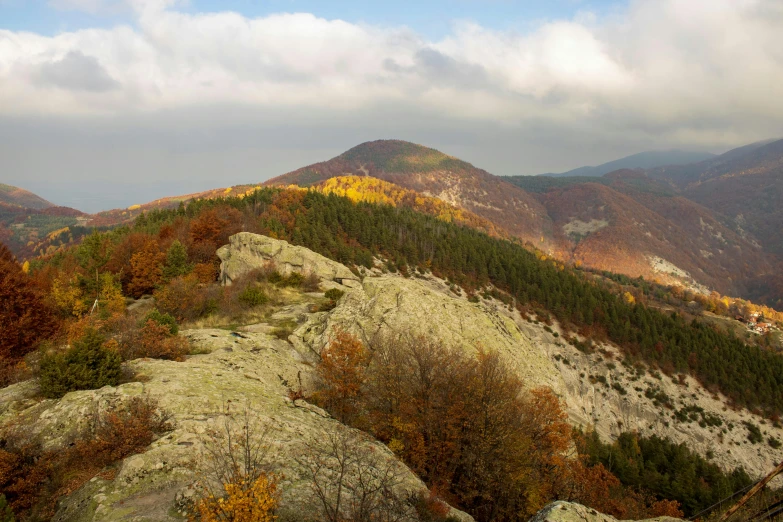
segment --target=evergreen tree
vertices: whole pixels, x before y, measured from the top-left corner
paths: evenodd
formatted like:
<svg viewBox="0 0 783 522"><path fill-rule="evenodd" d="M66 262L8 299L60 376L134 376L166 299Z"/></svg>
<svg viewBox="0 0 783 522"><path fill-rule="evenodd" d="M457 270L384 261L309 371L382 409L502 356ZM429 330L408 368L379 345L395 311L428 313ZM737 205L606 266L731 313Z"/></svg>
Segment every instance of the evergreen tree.
<svg viewBox="0 0 783 522"><path fill-rule="evenodd" d="M188 261L187 251L179 240L175 240L167 250L163 271L163 277L167 282L178 276L187 274L192 268Z"/></svg>

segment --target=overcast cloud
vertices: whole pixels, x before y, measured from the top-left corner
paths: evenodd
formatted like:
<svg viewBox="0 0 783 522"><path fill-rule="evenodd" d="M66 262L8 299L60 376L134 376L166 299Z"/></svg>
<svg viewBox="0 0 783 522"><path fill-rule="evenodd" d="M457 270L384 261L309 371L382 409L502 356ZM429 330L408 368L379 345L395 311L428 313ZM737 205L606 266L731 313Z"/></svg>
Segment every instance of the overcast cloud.
<svg viewBox="0 0 783 522"><path fill-rule="evenodd" d="M54 201L91 211L141 202L155 197L265 179L320 159L327 159L362 141L396 137L434 146L498 174L529 174L566 169L655 148L681 148L718 151L760 139L783 135L783 44L783 3L777 0L636 0L619 14L599 17L584 12L575 19L542 23L527 33L502 32L467 22L455 22L450 35L433 42L405 27L379 27L318 18L309 14L279 14L251 20L237 13L189 14L167 0L127 0L125 8L133 11L134 24L107 29L88 29L48 36L0 29L0 181L29 188ZM52 0L58 9L120 10L117 1Z"/></svg>

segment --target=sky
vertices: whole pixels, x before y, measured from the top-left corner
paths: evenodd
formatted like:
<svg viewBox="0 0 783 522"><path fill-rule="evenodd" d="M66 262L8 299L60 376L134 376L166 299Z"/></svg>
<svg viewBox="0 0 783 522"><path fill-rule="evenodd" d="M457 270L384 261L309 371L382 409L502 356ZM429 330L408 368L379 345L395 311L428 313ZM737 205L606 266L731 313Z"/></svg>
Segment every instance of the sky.
<svg viewBox="0 0 783 522"><path fill-rule="evenodd" d="M754 141L783 136L783 47L778 42L783 23L783 3L779 0L436 0L430 1L220 0L0 0L0 182L27 188L53 202L91 212L141 203L163 196L260 181L336 155L364 141L387 138L403 139L431 146L500 175L558 172L584 165L597 164L645 150L679 149L718 152Z"/></svg>

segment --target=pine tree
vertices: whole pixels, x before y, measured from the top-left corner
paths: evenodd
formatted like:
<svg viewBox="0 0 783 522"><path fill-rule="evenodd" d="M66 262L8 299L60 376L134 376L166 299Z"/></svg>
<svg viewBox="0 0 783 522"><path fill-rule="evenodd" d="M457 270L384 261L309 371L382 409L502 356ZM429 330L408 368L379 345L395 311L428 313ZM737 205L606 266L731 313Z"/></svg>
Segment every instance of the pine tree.
<svg viewBox="0 0 783 522"><path fill-rule="evenodd" d="M164 280L169 281L178 276L185 275L191 271L192 267L188 262L187 252L185 248L179 240L175 240L166 252L166 257L163 270L163 276Z"/></svg>

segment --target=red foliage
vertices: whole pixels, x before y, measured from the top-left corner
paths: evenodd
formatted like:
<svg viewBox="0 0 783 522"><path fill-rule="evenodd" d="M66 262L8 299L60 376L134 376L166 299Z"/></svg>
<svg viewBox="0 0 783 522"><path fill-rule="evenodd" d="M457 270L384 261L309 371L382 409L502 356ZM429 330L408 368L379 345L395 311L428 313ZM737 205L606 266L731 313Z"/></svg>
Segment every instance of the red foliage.
<svg viewBox="0 0 783 522"><path fill-rule="evenodd" d="M0 364L13 363L35 348L38 343L54 334L59 326L54 312L45 302L42 294L28 275L24 272L5 245L0 244L0 326Z"/></svg>

